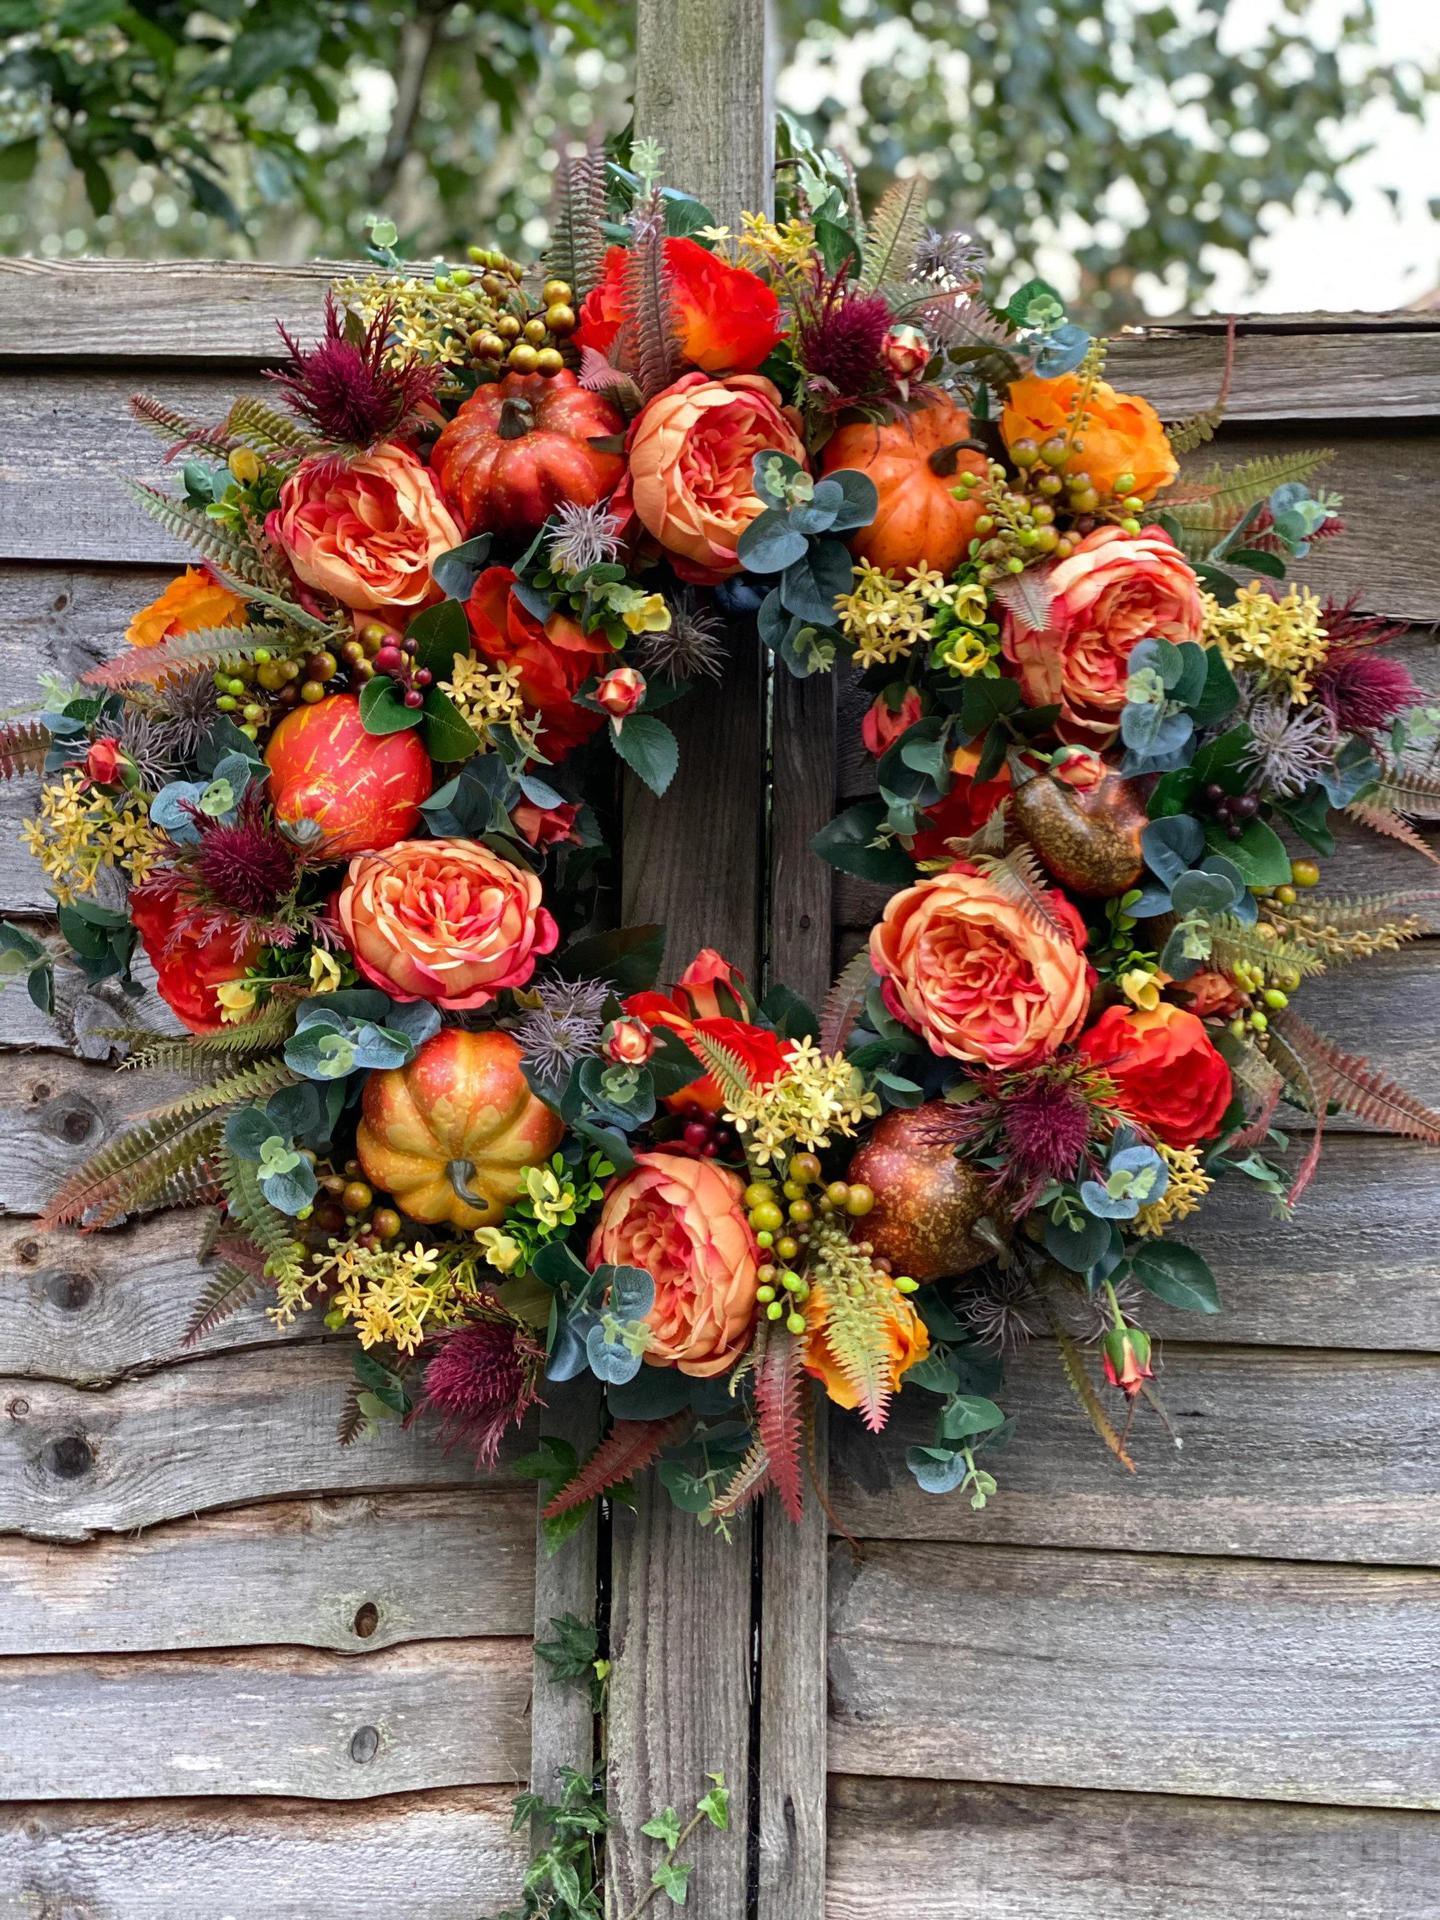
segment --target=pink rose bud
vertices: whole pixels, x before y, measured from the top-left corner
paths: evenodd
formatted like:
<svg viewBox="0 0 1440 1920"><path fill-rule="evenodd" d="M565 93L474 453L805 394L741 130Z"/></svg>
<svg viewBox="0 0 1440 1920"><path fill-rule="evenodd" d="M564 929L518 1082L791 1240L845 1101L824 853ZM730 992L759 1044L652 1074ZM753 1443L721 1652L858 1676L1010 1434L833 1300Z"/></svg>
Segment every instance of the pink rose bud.
<svg viewBox="0 0 1440 1920"><path fill-rule="evenodd" d="M1122 1324L1109 1330L1102 1339L1102 1362L1104 1375L1108 1384L1119 1387L1131 1400L1139 1393L1145 1381L1154 1377L1150 1361L1151 1345L1148 1335L1138 1327Z"/></svg>
<svg viewBox="0 0 1440 1920"><path fill-rule="evenodd" d="M864 716L861 727L862 741L867 751L878 760L897 739L922 717L922 704L919 692L910 686L905 691L897 707L892 707L886 691L878 695Z"/></svg>
<svg viewBox="0 0 1440 1920"><path fill-rule="evenodd" d="M893 373L903 382L922 372L929 360L931 351L928 339L918 328L902 324L889 329L883 339L881 350L883 359Z"/></svg>
<svg viewBox="0 0 1440 1920"><path fill-rule="evenodd" d="M123 778L126 763L123 751L118 740L112 737L105 737L95 741L91 746L84 762L87 778L97 785L106 786L115 784Z"/></svg>
<svg viewBox="0 0 1440 1920"><path fill-rule="evenodd" d="M560 844L578 843L580 838L575 824L580 812L578 803L565 802L544 809L523 798L510 811L511 824L532 847L541 850Z"/></svg>
<svg viewBox="0 0 1440 1920"><path fill-rule="evenodd" d="M626 1015L611 1021L603 1031L602 1044L606 1058L618 1065L637 1067L645 1065L655 1053L656 1041L653 1031L642 1019L633 1015Z"/></svg>
<svg viewBox="0 0 1440 1920"><path fill-rule="evenodd" d="M645 696L646 684L643 675L633 668L619 667L606 674L595 689L594 699L618 724L637 710Z"/></svg>

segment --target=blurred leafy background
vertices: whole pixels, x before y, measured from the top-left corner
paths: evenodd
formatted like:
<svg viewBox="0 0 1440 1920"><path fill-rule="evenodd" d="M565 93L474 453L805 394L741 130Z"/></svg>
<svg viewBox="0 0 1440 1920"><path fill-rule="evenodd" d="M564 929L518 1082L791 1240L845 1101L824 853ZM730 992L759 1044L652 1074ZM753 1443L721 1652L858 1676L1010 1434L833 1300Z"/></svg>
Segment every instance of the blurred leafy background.
<svg viewBox="0 0 1440 1920"><path fill-rule="evenodd" d="M216 0L204 10L164 0L0 0L0 252L273 258L354 255L368 214L388 213L418 257L454 251L475 238L529 252L543 241L547 178L558 144L595 124L616 133L626 124L634 50L632 6L607 0ZM1411 44L1399 59L1382 51L1374 0L777 0L780 102L853 163L868 197L909 157L933 178L933 218L977 231L1006 277L1073 258L1070 292L1098 319L1204 307L1253 255L1267 225L1296 211L1349 205L1348 175L1371 143L1376 112L1423 121L1440 83L1440 60ZM1408 182L1379 181L1393 201Z"/></svg>

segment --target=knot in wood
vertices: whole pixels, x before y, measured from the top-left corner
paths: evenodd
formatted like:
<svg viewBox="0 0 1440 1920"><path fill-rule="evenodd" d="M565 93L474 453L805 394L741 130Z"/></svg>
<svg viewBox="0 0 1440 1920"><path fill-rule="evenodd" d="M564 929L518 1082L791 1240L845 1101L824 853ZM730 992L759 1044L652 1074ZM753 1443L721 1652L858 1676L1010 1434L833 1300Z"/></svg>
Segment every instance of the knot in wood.
<svg viewBox="0 0 1440 1920"><path fill-rule="evenodd" d="M63 1479L77 1479L88 1473L93 1466L95 1457L92 1445L82 1435L70 1434L52 1440L46 1446L41 1456L44 1466L57 1477Z"/></svg>
<svg viewBox="0 0 1440 1920"><path fill-rule="evenodd" d="M378 1729L371 1725L366 1725L356 1730L352 1737L349 1750L352 1761L358 1764L368 1764L376 1755L380 1740Z"/></svg>
<svg viewBox="0 0 1440 1920"><path fill-rule="evenodd" d="M56 1271L47 1275L44 1284L45 1295L52 1304L63 1311L71 1312L83 1309L91 1300L94 1290L94 1278L83 1272Z"/></svg>

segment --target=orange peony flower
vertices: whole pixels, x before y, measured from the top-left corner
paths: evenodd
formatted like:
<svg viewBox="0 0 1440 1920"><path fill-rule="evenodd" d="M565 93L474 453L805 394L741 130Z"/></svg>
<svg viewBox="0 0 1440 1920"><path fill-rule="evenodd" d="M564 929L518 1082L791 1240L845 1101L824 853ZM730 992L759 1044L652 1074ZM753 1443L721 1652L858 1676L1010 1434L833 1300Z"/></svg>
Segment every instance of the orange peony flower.
<svg viewBox="0 0 1440 1920"><path fill-rule="evenodd" d="M1053 567L1047 581L1054 595L1047 629L1036 633L1009 616L1003 642L1005 656L1016 666L1026 701L1032 706L1060 705L1062 713L1056 729L1064 739L1104 747L1116 734L1125 702L1129 656L1140 640L1154 636L1178 643L1201 640L1203 607L1198 581L1191 567L1161 528L1151 526L1132 537L1116 526L1103 526L1085 537L1070 556Z"/></svg>
<svg viewBox="0 0 1440 1920"><path fill-rule="evenodd" d="M855 1409L860 1402L859 1391L838 1363L827 1339L828 1302L823 1285L813 1282L804 1309L809 1328L804 1357L805 1370L824 1384L828 1399L844 1409ZM899 1389L904 1373L928 1354L930 1345L927 1325L905 1296L892 1288L887 1290L889 1373L884 1385L891 1395ZM883 1415L877 1424L867 1420L876 1430L884 1424Z"/></svg>
<svg viewBox="0 0 1440 1920"><path fill-rule="evenodd" d="M688 364L712 374L749 372L760 366L781 336L778 296L750 270L733 266L689 237L668 237L662 247L679 327L681 350ZM580 310L574 343L607 354L622 325L626 309L626 282L630 250L616 245L607 252L603 279L587 295Z"/></svg>
<svg viewBox="0 0 1440 1920"><path fill-rule="evenodd" d="M1181 1149L1215 1135L1231 1099L1231 1071L1210 1040L1202 1021L1194 1014L1164 1000L1150 1012L1112 1005L1078 1042L1079 1051L1112 1080L1118 1090L1118 1109L1167 1145Z"/></svg>
<svg viewBox="0 0 1440 1920"><path fill-rule="evenodd" d="M692 581L715 582L741 570L735 549L743 531L765 506L754 491L752 465L755 454L774 449L804 463L805 449L789 413L781 408L779 391L764 377L743 373L719 381L696 372L685 376L652 400L633 422L627 448L628 472L611 503L618 514L630 509L670 556L679 575Z"/></svg>
<svg viewBox="0 0 1440 1920"><path fill-rule="evenodd" d="M1049 1058L1083 1023L1090 999L1091 975L1081 950L1087 934L1079 912L1057 891L1047 896L1056 918L1071 931L1069 939L1046 928L973 867L961 863L892 897L870 939L870 960L881 977L884 1000L894 1016L919 1033L936 1053L1002 1070L1032 1065Z"/></svg>
<svg viewBox="0 0 1440 1920"><path fill-rule="evenodd" d="M614 655L604 635L588 636L577 622L558 612L542 623L527 610L512 590L518 576L509 567L491 566L479 574L465 607L475 650L493 663L519 666L521 673L519 688L526 707L538 715L543 723L537 741L543 753L558 761L605 724L605 713L577 704L574 697L586 680L595 676Z"/></svg>
<svg viewBox="0 0 1440 1920"><path fill-rule="evenodd" d="M643 1359L651 1366L674 1366L687 1375L706 1377L726 1372L737 1362L749 1338L757 1284L758 1249L743 1209L741 1179L708 1160L660 1150L637 1153L633 1170L610 1181L587 1253L591 1270L602 1264L634 1266L650 1273L655 1283L655 1300L646 1320L652 1339Z"/></svg>
<svg viewBox="0 0 1440 1920"><path fill-rule="evenodd" d="M263 950L261 944L242 931L231 934L199 934L176 919L177 905L170 896L142 886L131 891L128 910L145 952L156 971L157 991L182 1023L194 1034L218 1033L225 1024L216 988L242 978Z"/></svg>
<svg viewBox="0 0 1440 1920"><path fill-rule="evenodd" d="M243 624L247 602L204 570L188 567L159 597L134 614L126 633L127 642L134 647L152 647L169 638L188 633Z"/></svg>
<svg viewBox="0 0 1440 1920"><path fill-rule="evenodd" d="M744 977L714 949L706 948L688 966L668 995L655 988L631 995L624 1003L626 1010L649 1025L674 1031L698 1060L705 1058L695 1041L702 1034L741 1058L756 1086L768 1086L784 1071L789 1055L790 1045L772 1030L723 1012L716 983L730 991L725 1004L743 1004ZM716 1114L723 1108L723 1096L711 1073L663 1099L669 1111L683 1113L698 1109Z"/></svg>
<svg viewBox="0 0 1440 1920"><path fill-rule="evenodd" d="M1086 473L1101 493L1114 492L1119 477L1128 476L1130 483L1123 491L1147 499L1175 480L1179 465L1154 407L1141 396L1121 394L1103 381L1095 382L1085 407L1085 421L1062 471ZM1069 373L1050 380L1029 374L1011 385L1001 420L1001 432L1008 448L1027 438L1041 444L1065 433L1079 383L1079 374Z"/></svg>
<svg viewBox="0 0 1440 1920"><path fill-rule="evenodd" d="M490 1004L503 989L527 983L539 958L555 949L559 930L543 904L539 878L513 866L476 841L429 839L401 841L383 851L353 857L335 907L347 943L363 976L398 1001L426 1000L450 1010L473 1009Z"/></svg>
<svg viewBox="0 0 1440 1920"><path fill-rule="evenodd" d="M285 552L301 582L354 610L417 610L439 597L431 575L431 564L442 552L461 543L463 535L419 459L405 447L387 442L341 465L332 455L307 459L283 482L278 507L267 517L266 532Z"/></svg>

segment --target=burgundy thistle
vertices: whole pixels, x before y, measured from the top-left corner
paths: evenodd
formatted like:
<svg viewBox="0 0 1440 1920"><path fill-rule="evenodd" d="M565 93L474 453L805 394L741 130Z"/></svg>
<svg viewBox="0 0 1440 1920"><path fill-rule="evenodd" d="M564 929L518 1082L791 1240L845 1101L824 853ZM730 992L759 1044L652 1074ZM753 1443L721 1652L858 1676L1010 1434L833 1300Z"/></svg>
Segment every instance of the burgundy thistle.
<svg viewBox="0 0 1440 1920"><path fill-rule="evenodd" d="M439 1334L431 1342L435 1351L425 1370L422 1410L438 1414L444 1446L472 1449L478 1466L493 1470L502 1438L539 1401L536 1384L544 1352L521 1324L500 1316L470 1322Z"/></svg>
<svg viewBox="0 0 1440 1920"><path fill-rule="evenodd" d="M267 944L291 947L301 926L323 939L314 910L296 906L296 892L306 864L303 850L285 836L257 787L249 787L228 822L189 804L182 808L195 834L194 840L167 838L161 858L146 880L146 892L174 903L176 928L200 938L243 929Z"/></svg>
<svg viewBox="0 0 1440 1920"><path fill-rule="evenodd" d="M304 351L283 326L279 326L291 364L267 374L280 385L291 409L329 442L365 449L399 432L435 394L440 369L413 356L394 361L387 353L387 341L393 310L387 304L363 330L330 295L326 302L324 339L312 349Z"/></svg>
<svg viewBox="0 0 1440 1920"><path fill-rule="evenodd" d="M817 269L816 280L804 305L797 311L796 356L814 387L827 390L830 404L836 409L892 388L893 380L882 350L892 321L888 303L881 294L850 291L845 285L844 268L829 280Z"/></svg>
<svg viewBox="0 0 1440 1920"><path fill-rule="evenodd" d="M1373 734L1388 727L1405 710L1423 701L1425 695L1402 664L1380 656L1380 650L1404 634L1404 626L1356 612L1357 595L1342 603L1327 602L1322 613L1328 641L1328 655L1314 683L1315 698L1326 707L1338 732Z"/></svg>
<svg viewBox="0 0 1440 1920"><path fill-rule="evenodd" d="M1106 1124L1106 1100L1112 1090L1108 1081L1084 1067L1073 1065L1039 1067L1006 1075L988 1075L973 1098L953 1106L932 1132L936 1142L945 1141L967 1156L993 1162L992 1184L1018 1212L1028 1211L1049 1181L1074 1179L1089 1166L1092 1147Z"/></svg>

